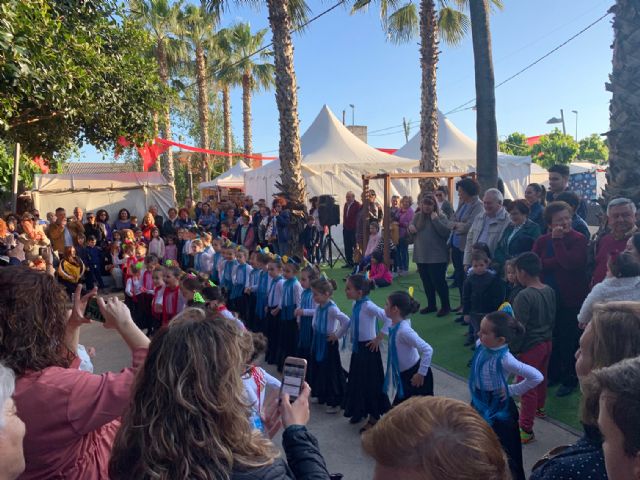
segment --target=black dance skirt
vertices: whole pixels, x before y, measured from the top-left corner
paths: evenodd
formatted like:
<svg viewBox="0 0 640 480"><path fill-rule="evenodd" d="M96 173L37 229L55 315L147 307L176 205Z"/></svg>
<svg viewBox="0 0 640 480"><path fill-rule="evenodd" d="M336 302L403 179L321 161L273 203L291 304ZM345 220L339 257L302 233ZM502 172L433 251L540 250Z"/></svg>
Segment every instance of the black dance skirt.
<svg viewBox="0 0 640 480"><path fill-rule="evenodd" d="M265 335L268 341L267 349L265 359L268 364L276 364L278 359L278 343L280 316L279 314L274 316L271 312L272 307L269 307L265 319Z"/></svg>
<svg viewBox="0 0 640 480"><path fill-rule="evenodd" d="M346 393L343 405L345 417L364 418L368 416L377 419L391 408L388 396L383 390L384 378L384 370L380 351L373 352L365 345L369 342L358 342L358 349L351 356Z"/></svg>
<svg viewBox="0 0 640 480"><path fill-rule="evenodd" d="M278 334L278 348L277 359L278 371L281 372L283 367L285 358L288 356L294 356L297 354L298 338L298 326L295 318L291 320L280 320Z"/></svg>
<svg viewBox="0 0 640 480"><path fill-rule="evenodd" d="M400 373L401 380L403 388L403 397L400 399L397 392L392 406L398 405L412 396L434 396L433 375L430 366L424 380L422 387L415 387L411 385L411 378L418 372L420 364L419 360L413 367Z"/></svg>
<svg viewBox="0 0 640 480"><path fill-rule="evenodd" d="M318 403L333 407L341 406L343 401L346 388L346 375L341 363L339 349L339 342L327 342L324 359L318 362L314 353L312 353L309 365L309 373L307 380L311 387L311 395L318 398Z"/></svg>

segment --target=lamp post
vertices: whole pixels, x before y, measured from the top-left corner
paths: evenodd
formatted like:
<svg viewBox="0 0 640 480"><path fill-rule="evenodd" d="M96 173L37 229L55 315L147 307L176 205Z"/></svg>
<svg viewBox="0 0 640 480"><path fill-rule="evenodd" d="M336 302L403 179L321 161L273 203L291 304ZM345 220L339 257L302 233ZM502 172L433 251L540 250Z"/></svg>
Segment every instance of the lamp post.
<svg viewBox="0 0 640 480"><path fill-rule="evenodd" d="M352 126L355 125L355 105L353 104L349 104L352 110Z"/></svg>
<svg viewBox="0 0 640 480"><path fill-rule="evenodd" d="M575 119L575 139L577 143L578 141L578 111L576 110L572 110L572 113L574 113L576 118Z"/></svg>
<svg viewBox="0 0 640 480"><path fill-rule="evenodd" d="M563 109L560 109L561 114L560 118L556 117L552 117L545 123L550 124L562 124L563 134L567 135L566 134L566 129L564 116Z"/></svg>

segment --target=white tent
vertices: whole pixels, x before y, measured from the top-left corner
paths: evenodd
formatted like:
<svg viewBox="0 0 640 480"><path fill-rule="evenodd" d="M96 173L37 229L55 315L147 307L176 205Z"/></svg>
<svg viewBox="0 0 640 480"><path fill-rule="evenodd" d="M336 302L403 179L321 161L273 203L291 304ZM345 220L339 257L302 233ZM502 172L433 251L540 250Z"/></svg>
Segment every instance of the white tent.
<svg viewBox="0 0 640 480"><path fill-rule="evenodd" d="M438 110L438 122L439 158L441 170L450 172L454 171L471 172L475 171L476 165L476 143L461 131ZM529 182L532 162L529 156L515 156L498 153L498 175L503 180L505 187L505 196L512 199L523 198L526 186ZM421 156L420 147L420 134L418 133L406 144L394 153L395 155L419 160Z"/></svg>
<svg viewBox="0 0 640 480"><path fill-rule="evenodd" d="M121 208L127 208L132 214L141 217L151 205L156 205L160 213L166 217L169 208L175 206L173 189L159 172L130 172L128 173L93 174L49 174L35 175L32 196L35 208L42 212L53 212L57 207L62 207L70 214L76 206L80 207L85 211L96 211L101 208L108 211L111 219L115 219L118 212Z"/></svg>
<svg viewBox="0 0 640 480"><path fill-rule="evenodd" d="M359 195L362 189L362 175L386 172L409 172L417 170L417 161L384 153L364 143L349 131L335 116L325 104L316 118L301 138L302 160L302 171L306 184L308 197L326 194L333 194L339 203L343 202L346 192L352 191ZM252 195L254 199L263 198L269 201L277 190L274 184L280 181L280 165L277 160L260 168L245 173L245 182L246 192ZM412 195L416 196L419 190L417 180L393 180L392 187L394 194ZM382 195L382 182L372 182L371 187L375 189Z"/></svg>
<svg viewBox="0 0 640 480"><path fill-rule="evenodd" d="M203 182L198 185L199 190L212 189L217 187L232 188L237 188L244 189L244 173L252 169L242 161L238 161L235 165L225 172L208 182Z"/></svg>

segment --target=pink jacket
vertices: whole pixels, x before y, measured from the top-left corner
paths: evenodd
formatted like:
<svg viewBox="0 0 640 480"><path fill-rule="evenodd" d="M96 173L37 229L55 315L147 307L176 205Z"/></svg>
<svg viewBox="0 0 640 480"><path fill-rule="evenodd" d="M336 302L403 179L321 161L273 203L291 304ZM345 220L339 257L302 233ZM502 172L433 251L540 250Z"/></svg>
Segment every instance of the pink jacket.
<svg viewBox="0 0 640 480"><path fill-rule="evenodd" d="M376 263L378 264L371 263L370 273L369 278L373 280L379 279L383 279L389 283L392 283L392 275L390 271L386 267L385 263Z"/></svg>
<svg viewBox="0 0 640 480"><path fill-rule="evenodd" d="M27 373L17 380L14 398L20 416L26 425L26 435L24 439L24 450L26 469L20 479L72 479L93 480L108 478L108 465L112 444L120 424L119 418L129 403L136 370L143 364L147 354L147 348L138 348L133 353L132 367L126 368L119 373L109 372L98 376L78 369L79 359L75 360L70 368L50 367L38 372Z"/></svg>

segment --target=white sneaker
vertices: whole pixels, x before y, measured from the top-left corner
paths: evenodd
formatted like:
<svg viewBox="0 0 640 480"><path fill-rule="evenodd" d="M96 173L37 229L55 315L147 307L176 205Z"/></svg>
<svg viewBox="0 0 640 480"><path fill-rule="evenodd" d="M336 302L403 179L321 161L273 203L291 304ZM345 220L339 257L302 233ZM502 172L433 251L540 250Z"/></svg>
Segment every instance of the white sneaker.
<svg viewBox="0 0 640 480"><path fill-rule="evenodd" d="M331 414L335 414L339 412L340 411L340 407L336 406L330 407L332 406L328 406L325 411L326 413Z"/></svg>

